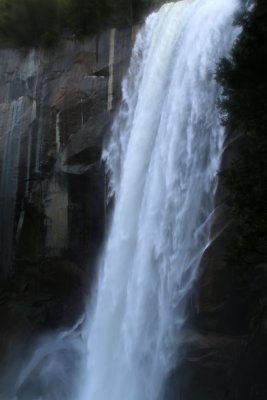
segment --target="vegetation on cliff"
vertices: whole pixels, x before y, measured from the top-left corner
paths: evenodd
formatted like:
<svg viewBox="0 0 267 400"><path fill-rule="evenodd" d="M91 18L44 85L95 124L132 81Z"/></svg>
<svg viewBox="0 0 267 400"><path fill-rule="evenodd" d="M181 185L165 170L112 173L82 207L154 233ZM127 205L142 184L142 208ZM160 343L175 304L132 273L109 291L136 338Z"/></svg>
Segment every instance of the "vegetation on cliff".
<svg viewBox="0 0 267 400"><path fill-rule="evenodd" d="M242 136L239 157L232 162L231 166L222 172L221 176L226 189L226 203L229 209L233 224L231 246L228 256L229 263L239 267L239 277L244 297L250 297L252 321L263 324L262 316L267 306L267 271L265 267L267 259L267 248L266 244L267 232L267 109L267 5L264 0L256 0L251 12L245 11L238 16L238 24L242 26L242 32L233 49L230 59L223 59L217 70L217 79L222 84L224 96L219 105L222 113L223 122L229 127L231 132L239 132Z"/></svg>
<svg viewBox="0 0 267 400"><path fill-rule="evenodd" d="M79 37L96 32L100 29L104 29L110 26L124 26L132 23L140 18L142 14L148 10L152 5L158 2L157 0L82 0L0 0L0 36L5 40L10 40L19 45L27 46L36 45L49 45L54 44L60 33L64 31L68 31Z"/></svg>
<svg viewBox="0 0 267 400"><path fill-rule="evenodd" d="M267 236L267 137L266 133L267 125L267 79L266 75L267 67L267 3L261 0L257 0L252 12L245 11L239 16L238 23L243 26L243 30L232 51L231 58L222 60L217 72L217 78L224 88L224 96L220 104L224 122L231 127L231 131L237 130L243 134L242 146L239 158L232 163L231 167L224 171L222 175L227 191L226 201L231 211L235 227L234 244L235 254L238 258L248 262L247 255L255 252L267 256L264 252L263 243Z"/></svg>

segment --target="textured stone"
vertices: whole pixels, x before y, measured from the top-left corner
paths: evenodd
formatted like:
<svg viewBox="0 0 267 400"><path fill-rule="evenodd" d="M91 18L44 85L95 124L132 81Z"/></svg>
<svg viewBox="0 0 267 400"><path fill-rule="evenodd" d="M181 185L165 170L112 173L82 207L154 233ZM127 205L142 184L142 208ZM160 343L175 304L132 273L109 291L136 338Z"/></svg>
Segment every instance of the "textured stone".
<svg viewBox="0 0 267 400"><path fill-rule="evenodd" d="M103 137L107 131L121 95L121 82L129 61L135 31L130 29L108 31L80 42L73 39L62 39L55 49L36 49L25 52L18 49L0 48L0 207L0 315L3 327L0 331L1 368L0 373L0 399L13 398L14 381L33 338L44 332L64 326L72 326L84 310L84 303L93 269L95 259L103 239L105 222L105 175L103 166L100 161ZM19 391L19 398L30 398L28 390L35 390L31 378L38 383L38 367ZM71 365L72 355L63 354ZM46 391L52 395L47 388L40 387L36 392Z"/></svg>
<svg viewBox="0 0 267 400"><path fill-rule="evenodd" d="M103 234L105 178L100 159L103 137L109 126L112 114L120 98L120 85L130 57L133 35L131 29L120 30L113 29L80 42L73 39L63 39L55 49L37 49L24 52L14 49L0 48L1 66L0 103L0 180L2 187L0 206L3 211L7 199L11 199L2 213L0 255L2 267L0 273L1 278L7 278L16 268L17 262L35 260L39 262L46 257L67 257L83 268L95 255ZM79 224L79 238L75 237L78 233L75 224ZM113 108L108 109L110 100Z"/></svg>
<svg viewBox="0 0 267 400"><path fill-rule="evenodd" d="M231 238L231 220L223 203L225 191L220 178L216 196L216 208L213 214L213 221L209 244L202 258L199 270L199 274L188 305L188 318L183 336L180 340L180 350L177 355L178 366L170 375L166 391L166 399L171 400L227 400L265 400L267 396L266 375L267 337L266 324L266 299L257 297L257 287L267 281L265 264L251 264L250 280L242 281L243 267L232 265L226 262L226 257ZM238 155L242 136L237 132L227 137L222 162L222 168L227 168Z"/></svg>

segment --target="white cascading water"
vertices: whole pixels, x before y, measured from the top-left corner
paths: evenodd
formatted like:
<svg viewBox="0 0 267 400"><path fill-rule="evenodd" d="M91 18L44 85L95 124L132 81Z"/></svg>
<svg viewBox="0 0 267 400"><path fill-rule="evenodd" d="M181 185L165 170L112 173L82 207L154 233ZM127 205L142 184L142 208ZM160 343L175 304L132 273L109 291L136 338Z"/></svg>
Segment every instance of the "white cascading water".
<svg viewBox="0 0 267 400"><path fill-rule="evenodd" d="M88 359L85 383L79 398L83 400L157 400L162 398L164 383L168 375L179 359L179 341L186 316L186 300L196 276L201 257L208 244L212 217L216 179L224 138L224 130L220 125L216 102L220 94L220 89L214 79L214 72L221 57L228 55L239 30L233 26L233 18L239 4L239 0L185 0L175 3L165 4L159 11L149 16L137 38L129 70L123 85L123 100L121 108L114 122L110 141L103 155L111 175L111 190L115 197L115 209L97 283L95 304L89 315L88 342Z"/></svg>

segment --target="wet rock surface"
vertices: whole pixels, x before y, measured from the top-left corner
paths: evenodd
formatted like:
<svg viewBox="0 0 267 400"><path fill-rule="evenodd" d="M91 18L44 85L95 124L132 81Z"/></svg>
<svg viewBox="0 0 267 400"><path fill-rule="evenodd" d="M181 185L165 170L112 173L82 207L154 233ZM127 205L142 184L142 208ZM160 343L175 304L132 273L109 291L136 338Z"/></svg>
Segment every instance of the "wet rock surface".
<svg viewBox="0 0 267 400"><path fill-rule="evenodd" d="M132 29L118 31L114 29L81 42L66 38L55 48L50 50L38 49L25 52L12 49L0 49L1 62L0 109L1 115L0 138L1 226L1 274L3 279L9 277L16 268L17 262L28 260L40 260L44 257L58 257L65 256L81 267L93 256L94 250L101 241L103 232L104 204L104 173L100 161L103 136L108 129L113 112L120 98L120 84L129 60L133 36ZM79 236L75 227L79 225Z"/></svg>
<svg viewBox="0 0 267 400"><path fill-rule="evenodd" d="M252 262L248 270L244 271L244 266L230 265L227 261L227 255L231 241L231 222L227 209L223 203L225 190L219 178L216 199L216 208L214 212L209 245L203 255L197 280L188 303L188 318L183 336L180 340L180 350L176 358L182 361L170 375L166 392L166 399L171 400L183 399L190 400L265 400L267 396L266 374L267 340L267 329L266 294L260 287L267 283L266 265L257 263L257 256L251 255ZM226 139L221 168L227 168L234 158L238 156L242 135L236 132L231 134L232 139Z"/></svg>
<svg viewBox="0 0 267 400"><path fill-rule="evenodd" d="M113 29L87 39L82 42L71 38L64 38L54 49L35 49L27 51L20 49L0 48L0 242L0 314L4 327L0 331L0 351L3 368L0 372L4 381L8 382L7 374L3 374L14 361L10 349L20 349L16 352L23 358L29 342L39 334L62 327L72 326L83 311L90 280L94 273L94 263L104 236L105 216L105 194L106 186L104 168L101 162L102 139L108 130L121 95L121 82L128 64L135 33L134 28L122 30ZM13 316L18 314L17 325L7 321L17 319ZM8 384L0 382L0 393Z"/></svg>

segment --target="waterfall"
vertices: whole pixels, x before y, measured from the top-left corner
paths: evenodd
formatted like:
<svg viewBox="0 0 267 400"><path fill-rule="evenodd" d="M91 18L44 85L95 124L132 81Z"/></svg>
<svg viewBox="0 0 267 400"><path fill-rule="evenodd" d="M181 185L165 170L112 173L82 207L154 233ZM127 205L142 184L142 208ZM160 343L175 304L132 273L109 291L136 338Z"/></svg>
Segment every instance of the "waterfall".
<svg viewBox="0 0 267 400"><path fill-rule="evenodd" d="M221 92L214 78L216 66L222 56L228 56L239 29L233 26L233 16L238 7L239 0L185 0L163 5L159 11L150 15L137 37L128 73L123 83L123 101L112 128L111 138L103 154L110 176L111 193L115 198L115 207L107 240L100 264L94 304L89 313L88 342L88 356L85 381L79 398L83 400L156 400L163 398L164 382L179 360L179 343L187 315L186 310L187 299L198 272L198 267L204 251L208 245L216 187L216 175L219 167L224 137L224 129L220 124L216 103Z"/></svg>

